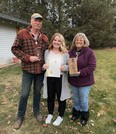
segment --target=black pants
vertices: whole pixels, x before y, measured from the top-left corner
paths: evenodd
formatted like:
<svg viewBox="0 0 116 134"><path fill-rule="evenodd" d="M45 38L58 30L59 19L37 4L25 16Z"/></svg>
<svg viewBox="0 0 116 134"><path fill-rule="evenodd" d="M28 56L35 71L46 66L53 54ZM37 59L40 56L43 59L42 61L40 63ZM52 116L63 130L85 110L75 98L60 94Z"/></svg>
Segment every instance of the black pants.
<svg viewBox="0 0 116 134"><path fill-rule="evenodd" d="M54 109L55 95L57 95L58 105L59 105L58 108L59 116L61 116L61 118L64 114L66 106L66 100L62 101L60 101L61 92L62 88L62 74L60 78L52 77L47 77L47 84L48 90L47 88L48 97L47 102L48 106L48 110L49 114L53 114Z"/></svg>

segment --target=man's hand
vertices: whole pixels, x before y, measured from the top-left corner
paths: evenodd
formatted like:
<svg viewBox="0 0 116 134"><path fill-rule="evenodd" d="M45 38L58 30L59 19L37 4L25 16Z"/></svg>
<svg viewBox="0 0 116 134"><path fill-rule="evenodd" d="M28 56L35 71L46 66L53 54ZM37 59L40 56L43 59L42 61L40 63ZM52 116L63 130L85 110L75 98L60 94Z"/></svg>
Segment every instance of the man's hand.
<svg viewBox="0 0 116 134"><path fill-rule="evenodd" d="M30 62L33 62L40 61L39 57L35 56L30 56Z"/></svg>

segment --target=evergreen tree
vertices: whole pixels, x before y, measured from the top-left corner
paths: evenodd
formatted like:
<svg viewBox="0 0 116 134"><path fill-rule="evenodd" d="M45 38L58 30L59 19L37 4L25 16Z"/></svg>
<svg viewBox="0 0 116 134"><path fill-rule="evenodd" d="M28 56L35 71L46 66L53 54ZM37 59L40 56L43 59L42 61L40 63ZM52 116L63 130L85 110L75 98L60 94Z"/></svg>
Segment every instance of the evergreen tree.
<svg viewBox="0 0 116 134"><path fill-rule="evenodd" d="M76 33L80 32L84 32L88 37L91 43L91 47L101 47L112 46L116 46L116 20L114 23L114 16L116 16L116 0L14 0L1 0L0 3L0 12L11 15L18 18L25 20L29 22L30 21L30 17L33 13L37 12L41 14L42 15L44 19L42 20L44 21L43 26L45 33L47 30L47 35L48 35L50 39L54 32L59 32L63 34L69 44L69 46L71 42Z"/></svg>
<svg viewBox="0 0 116 134"><path fill-rule="evenodd" d="M72 4L72 9L71 7L69 10L68 16L69 14L71 19L72 16L72 28L70 28L71 30L67 33L69 34L68 39L69 40L71 39L72 41L72 36L71 37L69 36L74 34L74 35L78 32L84 32L88 37L91 43L91 47L104 47L108 45L109 44L110 46L109 42L111 42L113 34L113 29L114 17L112 12L111 11L111 5L110 7L111 1L103 0L86 0L82 1L76 1L78 2L76 8L73 8L73 5L74 7L75 3ZM73 0L73 2L75 1Z"/></svg>

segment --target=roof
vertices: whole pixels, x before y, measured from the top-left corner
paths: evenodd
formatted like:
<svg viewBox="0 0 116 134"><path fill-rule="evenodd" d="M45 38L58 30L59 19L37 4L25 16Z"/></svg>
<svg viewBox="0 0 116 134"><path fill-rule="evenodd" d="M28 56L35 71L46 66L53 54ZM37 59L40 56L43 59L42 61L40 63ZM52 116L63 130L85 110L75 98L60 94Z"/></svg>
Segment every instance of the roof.
<svg viewBox="0 0 116 134"><path fill-rule="evenodd" d="M17 25L29 25L29 22L25 21L21 19L16 18L12 16L1 13L0 14L0 20L10 21L11 22L16 24Z"/></svg>

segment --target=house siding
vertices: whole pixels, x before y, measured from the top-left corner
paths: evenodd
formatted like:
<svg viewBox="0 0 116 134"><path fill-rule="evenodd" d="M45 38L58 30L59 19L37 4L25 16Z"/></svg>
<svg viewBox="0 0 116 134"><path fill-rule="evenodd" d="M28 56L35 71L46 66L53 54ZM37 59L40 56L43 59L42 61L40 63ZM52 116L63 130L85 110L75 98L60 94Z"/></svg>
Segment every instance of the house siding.
<svg viewBox="0 0 116 134"><path fill-rule="evenodd" d="M1 24L0 22L0 65L8 64L12 62L12 57L14 56L11 51L11 47L13 43L16 36L16 27L11 25Z"/></svg>

